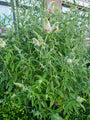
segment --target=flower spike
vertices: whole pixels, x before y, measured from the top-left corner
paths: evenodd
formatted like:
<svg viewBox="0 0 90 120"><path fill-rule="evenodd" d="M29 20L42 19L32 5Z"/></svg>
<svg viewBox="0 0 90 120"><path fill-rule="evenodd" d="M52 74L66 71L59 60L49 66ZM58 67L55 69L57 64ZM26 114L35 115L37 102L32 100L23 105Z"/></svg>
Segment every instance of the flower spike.
<svg viewBox="0 0 90 120"><path fill-rule="evenodd" d="M6 43L0 38L0 45L1 47L5 47Z"/></svg>
<svg viewBox="0 0 90 120"><path fill-rule="evenodd" d="M59 30L59 26L58 28L59 24L59 22L56 22L54 25L53 23L52 30Z"/></svg>
<svg viewBox="0 0 90 120"><path fill-rule="evenodd" d="M72 63L72 59L69 58L67 61L67 63Z"/></svg>
<svg viewBox="0 0 90 120"><path fill-rule="evenodd" d="M33 38L33 44L36 46L40 46L40 45L39 41L35 38Z"/></svg>
<svg viewBox="0 0 90 120"><path fill-rule="evenodd" d="M82 103L83 101L87 101L85 99L79 96L77 96L76 101Z"/></svg>
<svg viewBox="0 0 90 120"><path fill-rule="evenodd" d="M45 18L44 21L44 29L46 33L50 33L52 30L50 23L48 20L48 18Z"/></svg>
<svg viewBox="0 0 90 120"><path fill-rule="evenodd" d="M54 12L56 5L57 5L55 1L53 1L49 3L48 7L48 11L50 14L54 14Z"/></svg>

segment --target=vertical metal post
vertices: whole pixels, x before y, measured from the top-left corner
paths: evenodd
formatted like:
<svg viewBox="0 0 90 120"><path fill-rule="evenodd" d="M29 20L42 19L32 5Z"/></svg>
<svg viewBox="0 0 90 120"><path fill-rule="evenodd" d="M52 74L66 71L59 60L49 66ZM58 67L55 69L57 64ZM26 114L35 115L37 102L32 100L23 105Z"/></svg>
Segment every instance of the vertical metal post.
<svg viewBox="0 0 90 120"><path fill-rule="evenodd" d="M15 8L14 3L14 2L15 1L11 0L11 6L13 10L13 17L14 27L16 31L16 19L15 10L14 6Z"/></svg>
<svg viewBox="0 0 90 120"><path fill-rule="evenodd" d="M18 11L19 3L18 5L18 0L15 0L16 7L17 17L17 26L19 29L19 18Z"/></svg>

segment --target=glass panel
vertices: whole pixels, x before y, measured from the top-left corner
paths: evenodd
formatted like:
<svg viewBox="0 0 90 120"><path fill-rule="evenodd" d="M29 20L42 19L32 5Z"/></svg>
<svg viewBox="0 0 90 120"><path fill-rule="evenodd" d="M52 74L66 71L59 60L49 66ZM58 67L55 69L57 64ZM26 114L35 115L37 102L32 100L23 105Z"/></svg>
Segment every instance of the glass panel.
<svg viewBox="0 0 90 120"><path fill-rule="evenodd" d="M62 12L65 13L71 10L69 9L71 8L64 7L62 7Z"/></svg>
<svg viewBox="0 0 90 120"><path fill-rule="evenodd" d="M5 18L4 13L7 17L11 18L12 14L11 10L10 9L11 7L0 5L0 15L1 19L0 20ZM5 24L8 24L8 19L5 19Z"/></svg>
<svg viewBox="0 0 90 120"><path fill-rule="evenodd" d="M31 5L29 4L33 1L31 0L17 0L21 3L19 4L27 5Z"/></svg>
<svg viewBox="0 0 90 120"><path fill-rule="evenodd" d="M3 16L1 15L6 14L8 16L12 14L10 8L11 7L0 5L0 15Z"/></svg>
<svg viewBox="0 0 90 120"><path fill-rule="evenodd" d="M37 0L18 0L20 4L30 6L32 6L30 7L35 6L40 7L41 2Z"/></svg>

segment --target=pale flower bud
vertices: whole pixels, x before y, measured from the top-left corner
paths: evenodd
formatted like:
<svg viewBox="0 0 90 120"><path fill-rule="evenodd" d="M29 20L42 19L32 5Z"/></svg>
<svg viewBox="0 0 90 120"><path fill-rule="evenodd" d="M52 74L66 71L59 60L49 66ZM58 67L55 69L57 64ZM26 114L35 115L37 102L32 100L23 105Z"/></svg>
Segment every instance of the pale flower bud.
<svg viewBox="0 0 90 120"><path fill-rule="evenodd" d="M46 33L50 33L52 30L50 23L47 18L45 18L44 23L44 29Z"/></svg>
<svg viewBox="0 0 90 120"><path fill-rule="evenodd" d="M59 24L59 22L56 22L54 25L53 23L52 30L59 30L59 26L58 28Z"/></svg>
<svg viewBox="0 0 90 120"><path fill-rule="evenodd" d="M1 47L5 47L6 43L0 38L0 45Z"/></svg>
<svg viewBox="0 0 90 120"><path fill-rule="evenodd" d="M18 87L23 88L24 86L24 85L20 83L15 83L14 81L14 85L16 85Z"/></svg>
<svg viewBox="0 0 90 120"><path fill-rule="evenodd" d="M42 82L42 80L39 80L39 84L43 83Z"/></svg>
<svg viewBox="0 0 90 120"><path fill-rule="evenodd" d="M76 98L76 101L82 103L80 102L87 101L85 99L79 96Z"/></svg>
<svg viewBox="0 0 90 120"><path fill-rule="evenodd" d="M39 41L35 38L33 38L33 44L36 46L40 46L40 45Z"/></svg>
<svg viewBox="0 0 90 120"><path fill-rule="evenodd" d="M53 1L49 3L48 8L48 12L51 14L53 14L55 9L56 3L57 2Z"/></svg>
<svg viewBox="0 0 90 120"><path fill-rule="evenodd" d="M68 59L67 62L68 63L72 63L72 59Z"/></svg>
<svg viewBox="0 0 90 120"><path fill-rule="evenodd" d="M20 16L20 19L24 19L26 17L24 16Z"/></svg>
<svg viewBox="0 0 90 120"><path fill-rule="evenodd" d="M16 97L16 96L15 92L11 97L12 98Z"/></svg>

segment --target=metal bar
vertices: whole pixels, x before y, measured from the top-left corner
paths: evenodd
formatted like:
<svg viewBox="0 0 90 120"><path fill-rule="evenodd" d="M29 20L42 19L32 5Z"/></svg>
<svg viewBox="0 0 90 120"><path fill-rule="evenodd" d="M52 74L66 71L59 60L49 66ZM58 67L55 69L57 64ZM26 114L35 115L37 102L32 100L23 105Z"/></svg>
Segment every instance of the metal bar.
<svg viewBox="0 0 90 120"><path fill-rule="evenodd" d="M10 8L11 4L10 3L2 1L0 1L0 5L7 6L9 6Z"/></svg>
<svg viewBox="0 0 90 120"><path fill-rule="evenodd" d="M71 7L72 5L77 7L79 9L83 9L85 12L88 8L89 10L90 8L79 5L77 5L67 2L66 4L63 0L62 2L62 6Z"/></svg>
<svg viewBox="0 0 90 120"><path fill-rule="evenodd" d="M11 1L11 6L13 10L13 15L14 27L16 31L16 18L14 5L14 1L12 0Z"/></svg>
<svg viewBox="0 0 90 120"><path fill-rule="evenodd" d="M23 7L27 9L31 8L31 7L26 5L22 5L18 4L18 7L23 8Z"/></svg>
<svg viewBox="0 0 90 120"><path fill-rule="evenodd" d="M17 17L16 15L17 19L17 30L19 27L19 18L18 9L19 3L18 5L18 0L15 0L16 7Z"/></svg>

